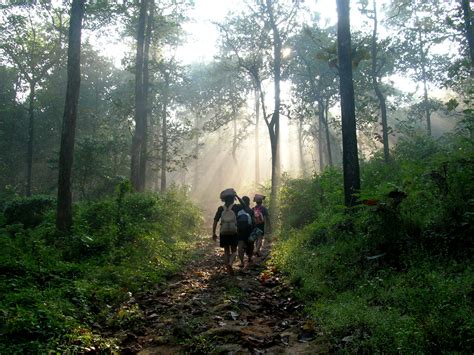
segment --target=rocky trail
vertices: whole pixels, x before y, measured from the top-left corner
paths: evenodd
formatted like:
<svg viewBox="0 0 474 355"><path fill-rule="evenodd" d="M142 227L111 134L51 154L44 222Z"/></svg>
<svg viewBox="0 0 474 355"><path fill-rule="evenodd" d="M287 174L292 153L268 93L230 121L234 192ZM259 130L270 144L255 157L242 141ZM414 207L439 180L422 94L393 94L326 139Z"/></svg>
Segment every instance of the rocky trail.
<svg viewBox="0 0 474 355"><path fill-rule="evenodd" d="M268 263L270 250L268 245L264 250L263 256L255 259L254 263L243 269L239 269L237 259L234 265L234 276L227 275L222 263L222 250L207 240L199 243L200 257L188 263L186 268L158 288L130 300L141 310L144 321L134 328L114 335L121 340L121 353L160 354L200 353L206 354L311 354L328 352L327 342L317 331L315 324L303 315L303 306L292 297L292 288L284 283L274 268Z"/></svg>

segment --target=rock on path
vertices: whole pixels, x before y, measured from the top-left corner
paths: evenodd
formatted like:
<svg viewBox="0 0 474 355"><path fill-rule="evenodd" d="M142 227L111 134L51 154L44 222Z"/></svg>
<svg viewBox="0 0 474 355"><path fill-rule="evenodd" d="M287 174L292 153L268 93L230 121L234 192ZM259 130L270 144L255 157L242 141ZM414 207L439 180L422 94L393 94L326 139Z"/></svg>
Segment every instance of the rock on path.
<svg viewBox="0 0 474 355"><path fill-rule="evenodd" d="M222 249L217 247L212 242L201 242L202 257L189 263L185 269L159 288L137 297L135 301L142 312L144 320L140 325L116 335L122 341L121 353L160 354L198 353L203 354L308 354L327 353L329 349L327 342L317 331L315 324L303 315L303 306L292 297L292 288L283 282L274 268L267 263L270 250L267 245L262 256L243 270L239 270L237 260L234 266L235 273L232 277L226 273L222 264Z"/></svg>

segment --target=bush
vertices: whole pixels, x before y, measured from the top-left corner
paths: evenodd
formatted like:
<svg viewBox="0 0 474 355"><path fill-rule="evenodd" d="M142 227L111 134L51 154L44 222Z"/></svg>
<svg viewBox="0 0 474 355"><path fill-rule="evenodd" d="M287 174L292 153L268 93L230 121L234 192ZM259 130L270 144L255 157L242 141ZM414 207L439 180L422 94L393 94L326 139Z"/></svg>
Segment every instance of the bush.
<svg viewBox="0 0 474 355"><path fill-rule="evenodd" d="M342 175L340 171L336 169L326 169L322 175L317 175L310 179L292 179L287 177L282 181L281 194L281 223L283 231L288 231L293 228L301 228L320 218L324 215L328 215L340 209L343 202L342 179Z"/></svg>
<svg viewBox="0 0 474 355"><path fill-rule="evenodd" d="M281 219L294 229L283 230L273 254L274 263L297 285L298 295L306 302L308 310L332 342L334 352L403 352L427 353L440 352L471 352L474 345L474 309L472 301L474 275L472 267L474 224L474 183L474 145L472 141L446 136L439 140L412 137L406 142L400 142L393 153L391 163L385 164L379 158L361 164L363 189L359 197L360 205L350 210L341 209L342 181L335 187L328 177L338 176L325 173L310 180L285 180L282 205L292 207L285 209ZM313 190L312 197L305 196ZM321 196L333 196L325 200Z"/></svg>
<svg viewBox="0 0 474 355"><path fill-rule="evenodd" d="M46 213L55 206L55 199L49 196L42 196L36 196L25 198L16 198L6 205L4 212L5 222L7 224L17 224L21 223L26 228L31 228L35 227L41 223Z"/></svg>
<svg viewBox="0 0 474 355"><path fill-rule="evenodd" d="M23 224L16 225L14 234L8 234L6 229L0 230L0 247L3 252L0 256L0 353L86 352L93 348L100 352L114 352L114 339L104 339L95 331L94 324L102 327L119 328L141 324L141 310L133 303L131 295L144 291L160 282L164 277L177 270L189 256L190 246L199 230L201 221L200 212L190 201L184 190L174 189L165 195L147 194L130 194L125 188L114 197L92 202L81 202L75 206L73 233L69 238L57 238L55 231L53 214L46 214L39 225L33 228L24 228Z"/></svg>

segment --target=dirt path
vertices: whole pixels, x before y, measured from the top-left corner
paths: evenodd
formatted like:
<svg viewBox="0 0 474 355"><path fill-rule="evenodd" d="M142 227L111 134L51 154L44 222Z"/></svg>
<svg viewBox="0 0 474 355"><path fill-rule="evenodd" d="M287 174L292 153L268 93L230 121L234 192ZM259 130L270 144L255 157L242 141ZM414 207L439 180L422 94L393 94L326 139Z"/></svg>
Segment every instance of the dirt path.
<svg viewBox="0 0 474 355"><path fill-rule="evenodd" d="M323 338L317 334L314 324L302 314L302 305L296 302L291 295L291 288L283 283L272 267L267 264L269 253L268 247L264 250L264 254L245 270L239 270L237 260L234 265L235 275L230 277L225 271L222 264L222 250L206 240L201 243L202 257L190 263L188 267L160 288L138 297L135 301L144 314L145 322L136 328L118 335L122 340L121 353L158 354L199 353L248 354L304 354L327 353L328 348Z"/></svg>

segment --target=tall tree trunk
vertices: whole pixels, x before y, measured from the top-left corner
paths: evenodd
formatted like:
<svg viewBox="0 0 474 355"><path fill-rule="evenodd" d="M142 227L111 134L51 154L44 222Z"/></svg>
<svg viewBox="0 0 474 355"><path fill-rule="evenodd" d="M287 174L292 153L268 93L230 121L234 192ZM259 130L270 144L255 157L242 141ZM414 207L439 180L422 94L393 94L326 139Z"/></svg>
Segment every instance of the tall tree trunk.
<svg viewBox="0 0 474 355"><path fill-rule="evenodd" d="M143 88L143 82L145 31L148 0L141 0L137 36L136 66L135 71L135 131L132 139L131 160L131 179L132 187L137 191L141 191L140 176L141 168L140 170L141 155L144 131L144 122L146 115L146 109Z"/></svg>
<svg viewBox="0 0 474 355"><path fill-rule="evenodd" d="M232 157L234 161L234 164L238 165L238 162L236 156L237 146L238 140L238 136L237 117L237 113L234 105L232 103L232 113L233 133L232 152Z"/></svg>
<svg viewBox="0 0 474 355"><path fill-rule="evenodd" d="M387 120L387 114L386 101L381 89L380 88L377 76L377 28L378 24L377 13L376 0L373 0L373 29L371 45L372 82L373 84L374 90L379 101L381 114L382 128L382 135L384 155L384 161L388 162L390 158L389 153L388 129Z"/></svg>
<svg viewBox="0 0 474 355"><path fill-rule="evenodd" d="M304 144L303 146L304 141L303 128L303 123L301 119L299 119L297 123L298 125L297 130L298 128L298 143L299 157L299 161L300 173L303 178L307 176L307 171L306 164L304 156Z"/></svg>
<svg viewBox="0 0 474 355"><path fill-rule="evenodd" d="M324 106L325 107L323 121L324 119L324 124L326 140L327 147L328 163L331 168L333 165L332 153L329 128L328 122L329 116L329 100L326 100L326 102Z"/></svg>
<svg viewBox="0 0 474 355"><path fill-rule="evenodd" d="M319 165L319 169L321 174L324 170L324 166L323 147L323 130L324 110L324 106L321 99L319 99L318 102L318 145Z"/></svg>
<svg viewBox="0 0 474 355"><path fill-rule="evenodd" d="M61 137L61 142L59 162L58 197L56 226L58 230L64 233L69 232L72 225L72 198L71 179L74 153L75 133L76 122L81 79L80 72L81 36L83 15L84 17L85 0L73 0L71 7L68 52L67 75L67 87Z"/></svg>
<svg viewBox="0 0 474 355"><path fill-rule="evenodd" d="M470 0L461 0L461 2L463 13L464 22L466 39L467 39L471 64L470 76L474 78L474 21L473 12L470 5Z"/></svg>
<svg viewBox="0 0 474 355"><path fill-rule="evenodd" d="M260 145L259 140L259 131L260 109L260 100L259 102L260 93L258 87L256 87L255 90L255 114L256 118L255 125L255 149L254 147L255 155L255 189L257 189L258 185L260 182L260 166L259 145Z"/></svg>
<svg viewBox="0 0 474 355"><path fill-rule="evenodd" d="M281 91L280 87L281 83L281 56L282 44L279 30L274 17L272 0L266 0L266 3L269 17L270 25L272 29L273 39L273 49L274 61L273 65L274 85L274 109L271 121L270 130L270 135L272 158L272 169L271 178L272 182L271 191L271 203L272 217L275 222L278 215L278 195L280 175L280 146L279 138L280 122Z"/></svg>
<svg viewBox="0 0 474 355"><path fill-rule="evenodd" d="M168 97L168 93L170 82L169 74L165 70L163 74L165 81L165 86L163 92L162 120L161 129L162 130L161 137L161 149L162 147L161 156L161 186L160 190L163 194L166 190L167 186L167 172L168 150L168 130L167 119Z"/></svg>
<svg viewBox="0 0 474 355"><path fill-rule="evenodd" d="M198 135L199 129L199 121L200 121L198 116L196 113L194 125L195 133L195 145L194 149L195 165L195 172L193 180L193 189L196 194L198 188L199 182L199 133Z"/></svg>
<svg viewBox="0 0 474 355"><path fill-rule="evenodd" d="M161 156L161 192L163 193L166 191L167 185L166 175L167 171L167 159L168 153L167 120L167 105L166 100L163 105L162 122L162 126L161 145L162 149Z"/></svg>
<svg viewBox="0 0 474 355"><path fill-rule="evenodd" d="M158 113L157 114L156 125L153 144L157 152L157 162L160 157L160 137L162 129L161 127L162 123L162 116L165 108L163 104L161 106ZM161 160L160 162L156 164L156 169L154 183L155 187L154 192L160 191L161 187Z"/></svg>
<svg viewBox="0 0 474 355"><path fill-rule="evenodd" d="M145 108L145 111L143 115L142 140L140 151L140 160L139 183L139 190L144 191L146 187L148 156L148 124L151 113L151 107L149 103L149 90L150 86L149 63L149 53L152 35L154 10L154 0L150 0L150 7L146 29L143 59L143 104Z"/></svg>
<svg viewBox="0 0 474 355"><path fill-rule="evenodd" d="M421 29L418 29L418 35L419 53L421 61L420 65L421 65L422 76L423 86L423 94L424 108L427 127L427 132L428 136L431 136L431 114L429 106L428 93L428 88L426 68L426 58L424 46L424 42L422 36ZM419 23L417 16L416 23Z"/></svg>
<svg viewBox="0 0 474 355"><path fill-rule="evenodd" d="M427 132L428 136L431 136L432 132L431 125L431 114L429 105L428 90L428 85L426 75L425 65L423 62L422 66L423 84L423 89L424 107L426 120L427 128Z"/></svg>
<svg viewBox="0 0 474 355"><path fill-rule="evenodd" d="M35 119L34 114L35 92L36 84L33 80L29 84L30 88L29 101L28 114L29 112L28 131L27 158L26 184L25 185L25 193L27 197L31 196L32 167L33 161L33 156L34 134L34 127Z"/></svg>
<svg viewBox="0 0 474 355"><path fill-rule="evenodd" d="M338 63L339 67L341 106L342 128L343 154L343 166L345 205L349 207L356 204L356 199L354 195L360 191L360 180L357 142L355 110L352 70L351 41L350 24L350 15L349 0L337 0L338 21L337 28Z"/></svg>

